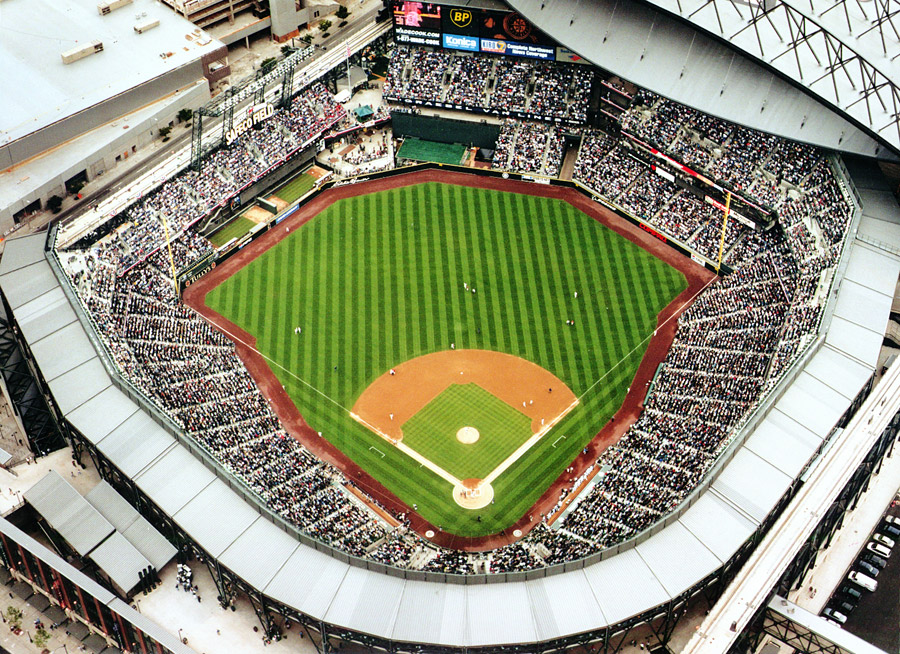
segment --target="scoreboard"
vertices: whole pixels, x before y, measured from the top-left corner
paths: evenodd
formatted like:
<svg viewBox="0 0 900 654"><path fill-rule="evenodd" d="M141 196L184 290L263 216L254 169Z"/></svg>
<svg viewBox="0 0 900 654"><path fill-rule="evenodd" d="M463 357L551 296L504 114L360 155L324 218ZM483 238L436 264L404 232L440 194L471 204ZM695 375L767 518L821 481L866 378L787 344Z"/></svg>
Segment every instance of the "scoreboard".
<svg viewBox="0 0 900 654"><path fill-rule="evenodd" d="M573 62L578 60L535 27L518 13L403 0L393 0L391 5L396 43L438 47L457 50L495 54L544 60Z"/></svg>

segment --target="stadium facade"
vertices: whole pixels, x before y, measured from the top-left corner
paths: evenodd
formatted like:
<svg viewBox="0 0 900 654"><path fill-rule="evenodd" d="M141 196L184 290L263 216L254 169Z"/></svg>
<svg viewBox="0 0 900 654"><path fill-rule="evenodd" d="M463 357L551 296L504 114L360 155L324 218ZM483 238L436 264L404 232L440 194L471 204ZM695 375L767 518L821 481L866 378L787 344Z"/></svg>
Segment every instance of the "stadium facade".
<svg viewBox="0 0 900 654"><path fill-rule="evenodd" d="M15 1L3 3L4 37L0 43L0 65L7 75L7 91L0 96L0 233L7 233L32 213L46 207L49 196L66 197L68 190L95 178L158 137L158 129L175 124L180 109L196 109L209 99L211 86L230 73L225 46L190 23L148 0L120 3L93 5L75 2L35 3Z"/></svg>
<svg viewBox="0 0 900 654"><path fill-rule="evenodd" d="M831 160L854 210L818 337L750 419L716 469L678 509L647 531L593 559L522 573L444 577L361 561L297 534L286 523L265 512L244 487L125 383L107 358L53 250L55 232L9 241L0 264L0 281L6 313L7 362L32 361L36 391L49 399L46 412L77 450L88 452L103 475L170 536L204 556L226 606L237 591L250 596L268 633L275 634L285 619L297 620L319 634L321 640L342 639L399 652L432 648L496 650L523 645L549 651L584 642L613 648L622 643L632 627L648 623L664 643L687 603L698 594L716 598L802 482L803 474L839 431L870 389L900 269L896 246L900 233L897 205L873 160L849 159L846 166L839 153ZM729 70L713 74L726 39L710 37L713 29L648 9L635 9L635 15L654 15L649 24L627 18L631 3L576 10L557 0L539 5L513 1L513 7L571 49L604 68L691 106L748 126L804 140L838 152L891 160L898 151L895 110L885 109L889 123L838 97L827 97L810 79L799 79L748 52L729 51ZM644 37L631 40L643 51L627 54L623 44L592 56L598 15L621 20ZM687 81L662 89L648 62L675 61L672 74ZM895 426L880 438L870 454L877 461L895 435ZM737 100L743 88L764 89L753 101ZM662 44L671 44L690 56L681 62ZM711 80L705 97L696 75ZM855 494L866 481L860 477L850 491Z"/></svg>

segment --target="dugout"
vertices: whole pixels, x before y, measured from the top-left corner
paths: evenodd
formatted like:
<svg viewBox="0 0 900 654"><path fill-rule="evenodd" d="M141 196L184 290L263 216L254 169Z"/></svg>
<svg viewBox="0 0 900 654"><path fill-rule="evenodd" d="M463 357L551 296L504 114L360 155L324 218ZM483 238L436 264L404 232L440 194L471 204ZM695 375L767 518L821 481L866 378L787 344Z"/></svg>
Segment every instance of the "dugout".
<svg viewBox="0 0 900 654"><path fill-rule="evenodd" d="M392 131L396 137L412 137L427 141L431 141L443 143L458 143L494 150L502 126L481 121L477 122L432 116L396 111L391 111Z"/></svg>

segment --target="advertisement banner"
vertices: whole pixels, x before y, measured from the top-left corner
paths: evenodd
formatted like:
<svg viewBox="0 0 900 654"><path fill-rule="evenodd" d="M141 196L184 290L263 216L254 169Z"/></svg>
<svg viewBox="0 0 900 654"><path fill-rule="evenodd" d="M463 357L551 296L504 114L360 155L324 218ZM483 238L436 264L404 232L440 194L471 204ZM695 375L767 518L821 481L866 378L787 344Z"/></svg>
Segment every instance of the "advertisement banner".
<svg viewBox="0 0 900 654"><path fill-rule="evenodd" d="M444 33L442 41L444 48L477 52L479 51L479 38L468 36Z"/></svg>
<svg viewBox="0 0 900 654"><path fill-rule="evenodd" d="M568 48L559 45L556 50L556 59L558 62L569 63L575 63L587 65L590 65L590 62Z"/></svg>
<svg viewBox="0 0 900 654"><path fill-rule="evenodd" d="M481 39L481 51L483 52L546 60L555 60L555 48L493 39Z"/></svg>
<svg viewBox="0 0 900 654"><path fill-rule="evenodd" d="M441 34L438 32L432 32L413 30L403 28L395 27L395 42L403 44L422 45L435 46L439 47L441 44Z"/></svg>
<svg viewBox="0 0 900 654"><path fill-rule="evenodd" d="M556 44L518 13L508 11L451 6L433 3L392 0L392 11L396 42L405 44L426 45L473 52L485 52L554 61L557 57ZM576 61L577 55L565 60Z"/></svg>

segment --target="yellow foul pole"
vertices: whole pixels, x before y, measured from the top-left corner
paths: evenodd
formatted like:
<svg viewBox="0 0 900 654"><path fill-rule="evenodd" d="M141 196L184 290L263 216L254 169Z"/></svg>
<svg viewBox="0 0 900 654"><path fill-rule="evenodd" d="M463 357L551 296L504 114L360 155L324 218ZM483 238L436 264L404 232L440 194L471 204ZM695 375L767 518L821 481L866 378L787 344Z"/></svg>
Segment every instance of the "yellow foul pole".
<svg viewBox="0 0 900 654"><path fill-rule="evenodd" d="M730 211L730 207L731 193L727 191L725 208L723 214L723 221L719 249L717 268L717 273L721 266L727 223Z"/></svg>
<svg viewBox="0 0 900 654"><path fill-rule="evenodd" d="M173 287L177 296L179 292L177 280L177 276L175 267L174 260L167 222L165 215L161 213L159 213L163 225L170 262L173 282Z"/></svg>

